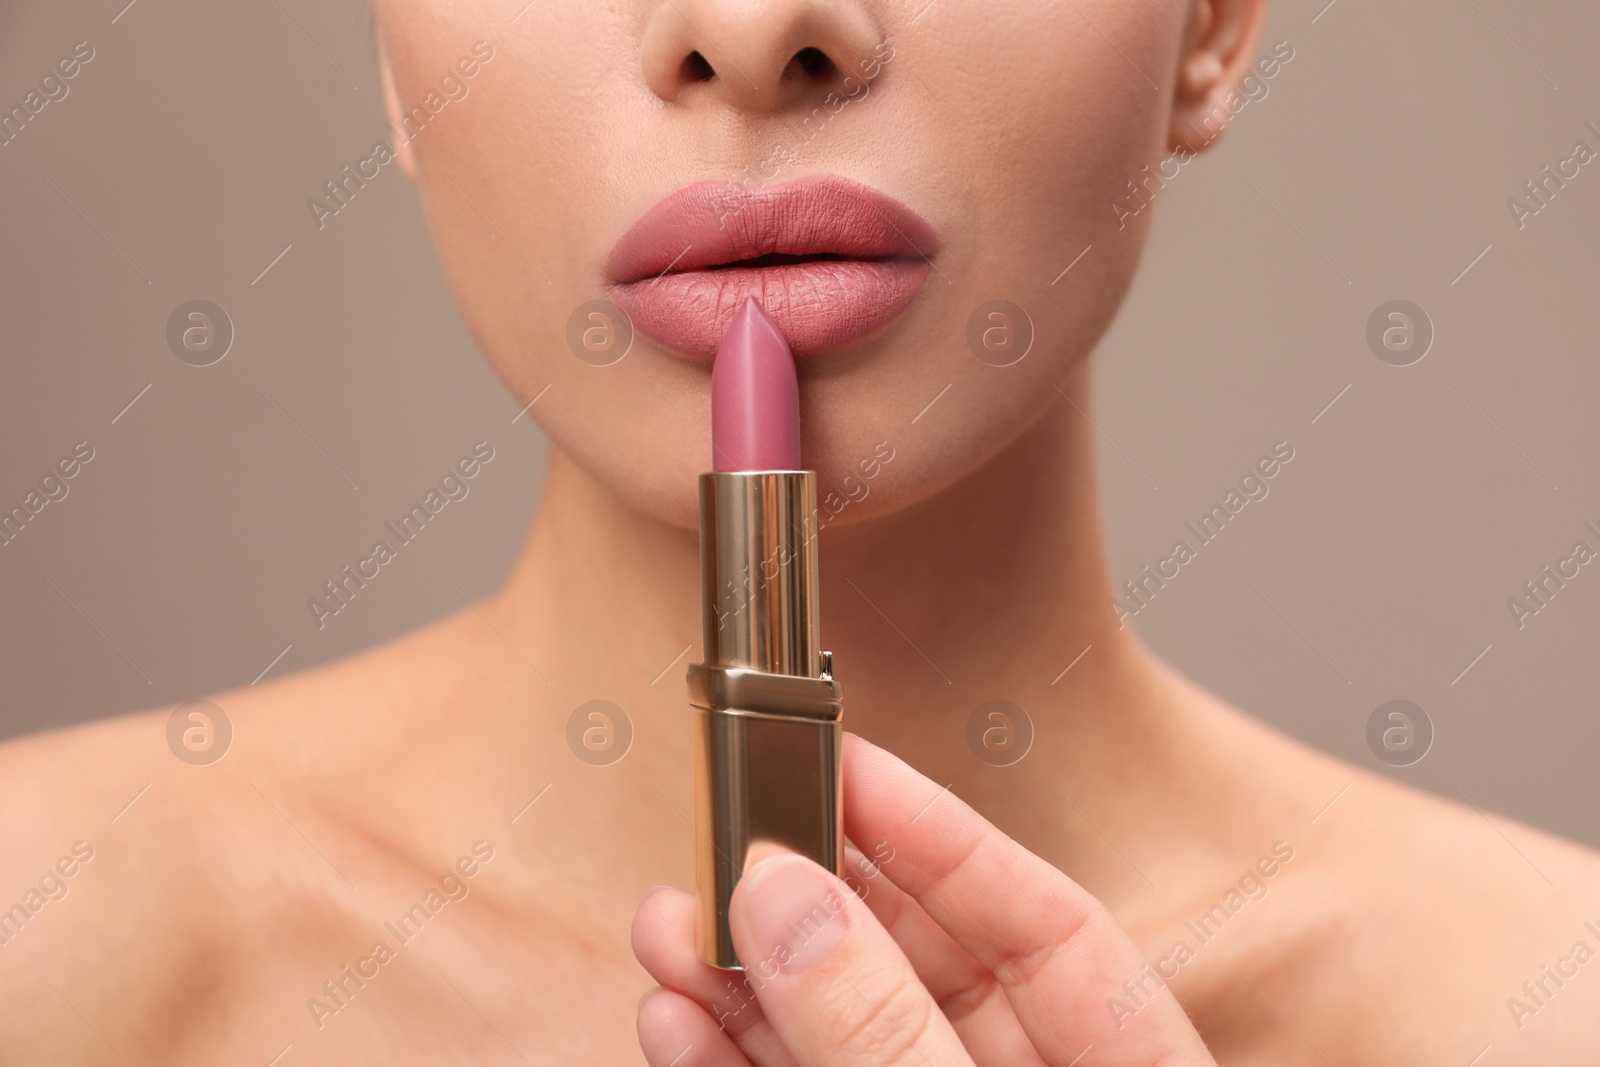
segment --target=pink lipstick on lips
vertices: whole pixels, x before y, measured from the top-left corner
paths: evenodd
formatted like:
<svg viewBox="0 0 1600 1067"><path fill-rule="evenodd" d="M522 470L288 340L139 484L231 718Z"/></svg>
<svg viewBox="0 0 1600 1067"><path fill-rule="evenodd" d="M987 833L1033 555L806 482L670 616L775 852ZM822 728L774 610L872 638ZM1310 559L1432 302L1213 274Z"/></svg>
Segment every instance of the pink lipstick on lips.
<svg viewBox="0 0 1600 1067"><path fill-rule="evenodd" d="M670 347L704 357L714 352L735 314L751 296L760 301L795 351L803 354L838 347L870 334L899 315L923 288L939 245L938 233L924 218L892 197L854 181L835 176L814 176L759 188L707 181L683 188L652 207L621 238L605 265L614 297L641 332Z"/></svg>
<svg viewBox="0 0 1600 1067"><path fill-rule="evenodd" d="M714 471L699 476L704 661L688 667L689 700L696 710L693 774L696 794L696 861L702 957L716 967L741 968L727 924L732 893L755 846L772 842L804 855L837 874L842 871L842 690L833 676L832 655L819 645L816 474L800 465L798 393L793 356L782 332L754 298L745 298L718 345L713 374Z"/></svg>

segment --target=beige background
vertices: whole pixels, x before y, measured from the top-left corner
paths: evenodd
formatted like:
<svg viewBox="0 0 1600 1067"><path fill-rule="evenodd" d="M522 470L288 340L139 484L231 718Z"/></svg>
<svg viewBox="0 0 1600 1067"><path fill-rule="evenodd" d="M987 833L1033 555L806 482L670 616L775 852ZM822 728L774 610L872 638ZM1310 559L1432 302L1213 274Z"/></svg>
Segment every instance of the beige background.
<svg viewBox="0 0 1600 1067"><path fill-rule="evenodd" d="M1600 523L1596 438L1600 161L1586 168L1519 233L1505 200L1600 125L1600 8L1508 0L1280 1L1266 40L1289 40L1296 54L1211 156L1190 166L1159 195L1157 232L1132 297L1099 355L1099 414L1114 571L1119 582L1155 560L1277 440L1291 442L1297 458L1133 623L1172 663L1270 723L1355 762L1598 845L1600 562L1580 574L1519 633L1505 601ZM8 108L79 39L97 55L0 158L4 253L0 260L0 500L8 509L74 442L89 440L97 456L0 556L0 734L23 733L182 699L307 667L393 636L491 591L506 571L538 500L544 440L482 365L446 294L411 186L390 166L319 233L305 202L384 134L369 14L352 0L210 3L199 0L12 0L0 7L0 102ZM319 634L304 603L481 437L498 457L381 579ZM1392 697L1417 701L1438 732L1432 751L1416 766L1389 771L1367 750L1367 717ZM172 309L194 297L223 305L238 335L221 363L196 369L173 357L163 335ZM1370 313L1397 296L1420 303L1438 334L1426 359L1405 369L1380 363L1363 338Z"/></svg>

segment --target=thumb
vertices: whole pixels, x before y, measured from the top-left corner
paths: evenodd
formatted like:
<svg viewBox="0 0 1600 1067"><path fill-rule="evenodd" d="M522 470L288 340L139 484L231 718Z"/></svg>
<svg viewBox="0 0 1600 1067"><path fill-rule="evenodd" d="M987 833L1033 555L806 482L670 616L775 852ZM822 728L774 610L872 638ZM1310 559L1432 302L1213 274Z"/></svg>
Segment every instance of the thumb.
<svg viewBox="0 0 1600 1067"><path fill-rule="evenodd" d="M957 1036L893 938L845 883L810 860L789 852L778 852L755 863L740 880L731 902L730 927L747 979L775 1031L801 1067L850 1067L891 1064L972 1065Z"/></svg>

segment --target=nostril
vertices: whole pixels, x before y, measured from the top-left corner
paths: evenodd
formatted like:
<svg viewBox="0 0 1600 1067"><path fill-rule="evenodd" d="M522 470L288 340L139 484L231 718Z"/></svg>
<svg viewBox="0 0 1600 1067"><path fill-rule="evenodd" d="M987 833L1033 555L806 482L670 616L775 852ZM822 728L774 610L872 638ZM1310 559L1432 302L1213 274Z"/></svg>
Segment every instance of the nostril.
<svg viewBox="0 0 1600 1067"><path fill-rule="evenodd" d="M806 47L797 52L792 59L790 66L798 69L807 79L820 80L834 73L836 67L826 53L815 47Z"/></svg>
<svg viewBox="0 0 1600 1067"><path fill-rule="evenodd" d="M686 83L709 82L715 78L715 70L699 51L693 51L685 58L682 65L683 78Z"/></svg>

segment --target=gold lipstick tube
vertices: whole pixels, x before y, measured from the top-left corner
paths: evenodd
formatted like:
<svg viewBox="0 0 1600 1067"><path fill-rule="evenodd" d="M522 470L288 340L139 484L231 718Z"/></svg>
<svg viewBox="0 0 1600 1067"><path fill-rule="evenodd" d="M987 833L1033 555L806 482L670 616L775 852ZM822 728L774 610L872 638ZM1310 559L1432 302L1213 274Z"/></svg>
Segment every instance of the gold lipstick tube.
<svg viewBox="0 0 1600 1067"><path fill-rule="evenodd" d="M696 714L694 766L701 957L720 968L741 969L728 927L729 903L753 846L766 841L802 854L838 875L842 866L841 688L833 676L831 654L819 648L816 474L810 471L711 472L699 478L700 526L705 662L688 667L688 689Z"/></svg>

